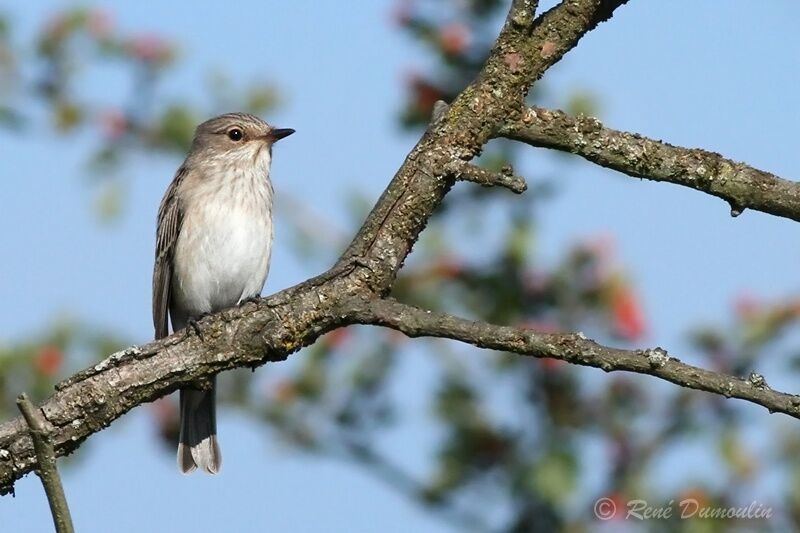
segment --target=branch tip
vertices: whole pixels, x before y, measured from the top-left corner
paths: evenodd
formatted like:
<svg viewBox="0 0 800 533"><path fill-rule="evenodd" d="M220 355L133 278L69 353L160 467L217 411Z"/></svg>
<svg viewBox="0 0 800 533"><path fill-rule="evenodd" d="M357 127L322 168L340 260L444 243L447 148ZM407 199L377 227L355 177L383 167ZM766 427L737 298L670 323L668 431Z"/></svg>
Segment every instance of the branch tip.
<svg viewBox="0 0 800 533"><path fill-rule="evenodd" d="M430 124L433 125L440 121L448 111L450 106L442 100L437 100L433 107Z"/></svg>
<svg viewBox="0 0 800 533"><path fill-rule="evenodd" d="M29 428L37 459L39 476L44 487L57 533L74 533L74 529L66 498L56 464L56 459L53 444L47 432L44 418L41 411L32 404L24 392L18 396L16 403Z"/></svg>
<svg viewBox="0 0 800 533"><path fill-rule="evenodd" d="M469 181L486 187L497 186L505 188L517 194L521 194L527 190L527 184L525 179L519 176L513 175L513 170L510 166L506 166L499 172L492 171L472 164L461 161L453 161L446 166L447 173L452 176L461 181Z"/></svg>
<svg viewBox="0 0 800 533"><path fill-rule="evenodd" d="M508 20L514 25L521 28L527 28L531 26L534 20L535 12L538 6L538 0L513 0L508 16Z"/></svg>

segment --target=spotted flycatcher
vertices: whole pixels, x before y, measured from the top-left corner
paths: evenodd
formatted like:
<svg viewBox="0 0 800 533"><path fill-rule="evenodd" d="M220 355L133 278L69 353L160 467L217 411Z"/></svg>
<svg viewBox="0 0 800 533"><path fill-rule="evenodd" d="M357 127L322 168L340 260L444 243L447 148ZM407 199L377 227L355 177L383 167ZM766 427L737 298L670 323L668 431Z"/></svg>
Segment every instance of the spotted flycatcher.
<svg viewBox="0 0 800 533"><path fill-rule="evenodd" d="M162 199L158 214L156 253L153 280L153 316L156 339L169 335L167 317L169 313L173 331L179 331L203 315L218 311L260 294L269 270L273 234L272 217L272 189L270 170L273 143L295 132L291 129L276 129L256 116L242 113L229 113L206 121L197 127L191 148ZM221 468L221 455L216 434L215 377L208 390L185 388L180 390L180 433L177 456L180 471L188 473L198 467L215 475Z"/></svg>

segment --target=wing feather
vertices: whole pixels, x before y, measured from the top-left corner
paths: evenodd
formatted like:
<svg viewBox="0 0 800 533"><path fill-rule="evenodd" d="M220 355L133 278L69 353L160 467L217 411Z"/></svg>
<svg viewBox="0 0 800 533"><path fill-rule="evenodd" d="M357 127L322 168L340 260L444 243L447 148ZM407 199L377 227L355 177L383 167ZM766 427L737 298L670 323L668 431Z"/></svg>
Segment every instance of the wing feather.
<svg viewBox="0 0 800 533"><path fill-rule="evenodd" d="M168 316L173 268L173 256L182 223L183 213L180 199L177 194L180 185L186 173L185 167L182 166L169 186L159 206L154 270L153 275L153 295L152 302L153 322L155 330L155 338L159 339L169 335Z"/></svg>

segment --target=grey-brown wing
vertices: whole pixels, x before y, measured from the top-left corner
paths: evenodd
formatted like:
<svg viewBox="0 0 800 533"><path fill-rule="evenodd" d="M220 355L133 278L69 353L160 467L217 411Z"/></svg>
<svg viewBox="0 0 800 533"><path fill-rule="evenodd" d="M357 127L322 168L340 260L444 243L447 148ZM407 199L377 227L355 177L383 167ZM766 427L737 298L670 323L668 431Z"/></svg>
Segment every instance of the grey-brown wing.
<svg viewBox="0 0 800 533"><path fill-rule="evenodd" d="M183 214L177 192L186 170L181 166L166 192L159 207L154 271L153 276L153 295L152 302L153 322L155 330L155 338L159 339L169 335L168 318L168 312L170 304L170 294L173 269L173 255L182 222Z"/></svg>

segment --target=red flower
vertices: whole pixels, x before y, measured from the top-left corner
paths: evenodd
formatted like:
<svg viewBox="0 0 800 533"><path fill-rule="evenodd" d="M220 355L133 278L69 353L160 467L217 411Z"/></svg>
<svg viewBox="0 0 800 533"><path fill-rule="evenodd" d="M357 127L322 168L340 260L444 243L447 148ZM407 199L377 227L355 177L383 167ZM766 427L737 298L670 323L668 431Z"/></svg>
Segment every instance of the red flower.
<svg viewBox="0 0 800 533"><path fill-rule="evenodd" d="M459 55L465 52L471 41L472 37L468 28L464 25L460 23L452 23L441 28L438 36L440 45L443 51L449 55Z"/></svg>
<svg viewBox="0 0 800 533"><path fill-rule="evenodd" d="M630 341L634 341L639 339L646 333L646 327L644 315L639 301L633 291L627 284L619 283L612 289L611 302L611 307L613 326L615 334L624 339Z"/></svg>
<svg viewBox="0 0 800 533"><path fill-rule="evenodd" d="M35 358L34 363L37 372L47 377L51 377L57 374L61 367L64 357L63 352L59 347L52 345L45 345L40 348Z"/></svg>
<svg viewBox="0 0 800 533"><path fill-rule="evenodd" d="M543 369L550 372L558 370L564 367L567 363L563 360L551 358L543 358L540 360Z"/></svg>
<svg viewBox="0 0 800 533"><path fill-rule="evenodd" d="M462 274L464 270L464 267L462 262L455 258L445 256L438 260L432 268L432 274L437 277L444 279L452 279L456 278Z"/></svg>
<svg viewBox="0 0 800 533"><path fill-rule="evenodd" d="M619 492L614 492L608 498L613 502L615 511L613 518L616 520L619 519L625 519L628 499L623 493Z"/></svg>
<svg viewBox="0 0 800 533"><path fill-rule="evenodd" d="M444 99L445 95L443 91L417 74L411 74L409 84L414 100L413 104L423 114L430 114L437 100Z"/></svg>
<svg viewBox="0 0 800 533"><path fill-rule="evenodd" d="M678 497L680 502L681 501L691 500L697 503L697 509L708 507L712 503L707 492L703 489L698 487L690 487L683 490Z"/></svg>
<svg viewBox="0 0 800 533"><path fill-rule="evenodd" d="M331 349L337 349L348 339L350 335L350 331L345 328L339 328L332 331L324 336L325 341Z"/></svg>

